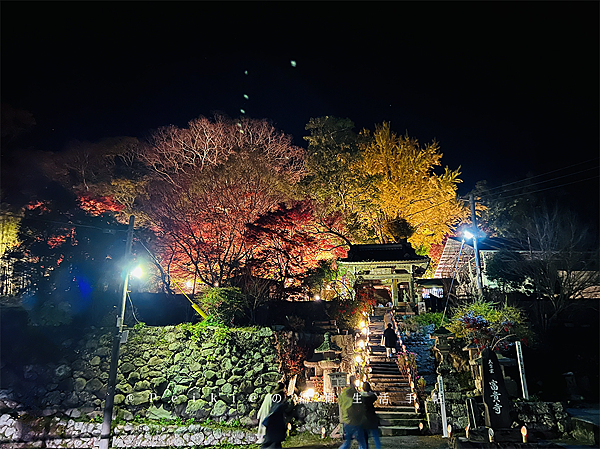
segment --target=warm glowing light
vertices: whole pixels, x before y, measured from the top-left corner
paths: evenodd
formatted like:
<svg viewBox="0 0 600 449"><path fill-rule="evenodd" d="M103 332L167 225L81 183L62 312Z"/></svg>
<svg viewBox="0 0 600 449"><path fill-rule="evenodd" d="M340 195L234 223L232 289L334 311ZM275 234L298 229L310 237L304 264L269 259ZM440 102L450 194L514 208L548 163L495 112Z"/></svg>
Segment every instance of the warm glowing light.
<svg viewBox="0 0 600 449"><path fill-rule="evenodd" d="M424 427L423 423L421 421L419 424L419 430L420 430L422 431Z"/></svg>
<svg viewBox="0 0 600 449"><path fill-rule="evenodd" d="M291 430L292 426L291 423L288 423L287 428L289 430Z"/></svg>
<svg viewBox="0 0 600 449"><path fill-rule="evenodd" d="M365 344L364 340L359 340L358 345L361 349L364 349L365 345Z"/></svg>
<svg viewBox="0 0 600 449"><path fill-rule="evenodd" d="M355 358L356 363L359 363L359 365L362 361L363 360L361 356L360 355L356 355Z"/></svg>
<svg viewBox="0 0 600 449"><path fill-rule="evenodd" d="M308 398L313 398L315 396L315 392L314 389L310 388L311 389L308 389L303 392L303 396L307 397Z"/></svg>
<svg viewBox="0 0 600 449"><path fill-rule="evenodd" d="M489 428L488 432L489 442L493 442L494 440L494 432L492 428Z"/></svg>
<svg viewBox="0 0 600 449"><path fill-rule="evenodd" d="M471 239L475 236L469 231L467 230L463 232L464 237L467 239Z"/></svg>
<svg viewBox="0 0 600 449"><path fill-rule="evenodd" d="M452 431L452 427L449 423L447 427L448 436L451 437Z"/></svg>
<svg viewBox="0 0 600 449"><path fill-rule="evenodd" d="M470 424L468 424L465 428L466 437L467 439L469 438Z"/></svg>
<svg viewBox="0 0 600 449"><path fill-rule="evenodd" d="M361 321L360 326L361 328L365 328L366 326L365 322L363 321Z"/></svg>
<svg viewBox="0 0 600 449"><path fill-rule="evenodd" d="M527 428L524 426L521 427L521 432L522 438L523 443L527 443L528 435Z"/></svg>
<svg viewBox="0 0 600 449"><path fill-rule="evenodd" d="M321 429L321 434L322 438L325 438L326 434L326 430L323 426Z"/></svg>
<svg viewBox="0 0 600 449"><path fill-rule="evenodd" d="M186 283L186 287L188 288L192 288L193 284L193 282L189 280Z"/></svg>
<svg viewBox="0 0 600 449"><path fill-rule="evenodd" d="M314 301L320 301L320 299L321 299L319 295L315 295L314 299L316 300Z"/></svg>
<svg viewBox="0 0 600 449"><path fill-rule="evenodd" d="M140 278L142 275L143 274L142 269L139 265L138 267L131 271L130 275L137 278Z"/></svg>
<svg viewBox="0 0 600 449"><path fill-rule="evenodd" d="M367 335L368 330L367 329L365 326L363 329L362 327L362 333L365 335Z"/></svg>

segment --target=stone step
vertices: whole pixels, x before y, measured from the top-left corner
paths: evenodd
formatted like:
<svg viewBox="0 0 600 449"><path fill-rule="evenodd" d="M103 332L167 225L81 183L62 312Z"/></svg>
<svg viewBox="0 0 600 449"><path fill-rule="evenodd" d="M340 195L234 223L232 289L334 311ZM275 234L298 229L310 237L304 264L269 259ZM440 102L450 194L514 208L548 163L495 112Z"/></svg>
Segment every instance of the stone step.
<svg viewBox="0 0 600 449"><path fill-rule="evenodd" d="M394 363L388 363L374 362L376 363L370 362L369 365L373 370L383 370L390 371L395 370L393 371L399 372L399 366Z"/></svg>
<svg viewBox="0 0 600 449"><path fill-rule="evenodd" d="M417 425L416 427L410 426L380 426L381 436L399 436L416 435L420 435L421 431L419 429Z"/></svg>
<svg viewBox="0 0 600 449"><path fill-rule="evenodd" d="M382 381L389 379L390 381L403 380L408 381L408 377L398 371L393 372L391 371L382 371L380 372L376 370L372 370L369 377L373 379L378 379Z"/></svg>
<svg viewBox="0 0 600 449"><path fill-rule="evenodd" d="M380 381L370 378L369 382L373 390L386 391L386 389L398 391L410 390L410 384L407 382L402 380L394 381Z"/></svg>
<svg viewBox="0 0 600 449"><path fill-rule="evenodd" d="M414 406L410 405L404 405L402 406L383 406L377 407L377 412L380 413L380 412L385 413L391 413L414 414Z"/></svg>
<svg viewBox="0 0 600 449"><path fill-rule="evenodd" d="M376 413L382 421L383 421L381 425L386 426L390 426L413 427L417 427L422 420L417 416L413 418L392 418L382 417L380 413Z"/></svg>
<svg viewBox="0 0 600 449"><path fill-rule="evenodd" d="M402 378L394 379L382 379L370 377L369 382L373 385L387 386L398 387L404 387L409 388L410 385L409 382Z"/></svg>

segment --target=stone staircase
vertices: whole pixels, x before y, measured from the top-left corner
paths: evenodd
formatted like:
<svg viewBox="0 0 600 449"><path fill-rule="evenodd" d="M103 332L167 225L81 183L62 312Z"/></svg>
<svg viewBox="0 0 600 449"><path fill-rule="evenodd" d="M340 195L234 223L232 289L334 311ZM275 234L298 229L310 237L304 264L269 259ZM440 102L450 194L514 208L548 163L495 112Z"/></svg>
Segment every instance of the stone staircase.
<svg viewBox="0 0 600 449"><path fill-rule="evenodd" d="M327 320L323 321L313 321L312 324L313 332L323 334L328 332L332 335L336 335L339 334L339 329L337 325L335 320Z"/></svg>
<svg viewBox="0 0 600 449"><path fill-rule="evenodd" d="M369 329L370 335L369 339L370 361L371 372L369 377L372 389L380 397L375 404L376 411L382 422L380 429L383 436L420 435L419 424L422 418L417 414L410 396L411 392L407 377L400 372L394 359L387 359L385 349L381 344L384 327L384 314L390 310L389 308L376 308L370 319Z"/></svg>

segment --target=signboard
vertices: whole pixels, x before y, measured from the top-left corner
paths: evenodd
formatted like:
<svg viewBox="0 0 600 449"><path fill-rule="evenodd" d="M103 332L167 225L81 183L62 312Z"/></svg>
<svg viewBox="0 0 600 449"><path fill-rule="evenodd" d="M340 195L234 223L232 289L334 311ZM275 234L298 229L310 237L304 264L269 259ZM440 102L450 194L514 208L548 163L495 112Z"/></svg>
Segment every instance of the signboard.
<svg viewBox="0 0 600 449"><path fill-rule="evenodd" d="M517 356L520 378L522 387L523 397L525 400L529 400L527 384L526 381L524 364L521 345L520 341L515 341Z"/></svg>
<svg viewBox="0 0 600 449"><path fill-rule="evenodd" d="M329 373L331 385L333 387L342 387L342 388L347 386L347 373L339 372L335 372L337 373Z"/></svg>
<svg viewBox="0 0 600 449"><path fill-rule="evenodd" d="M485 421L486 426L497 429L503 429L510 428L512 421L509 414L511 405L505 385L503 376L496 354L488 348L485 348L482 353L483 389L483 395L485 407Z"/></svg>
<svg viewBox="0 0 600 449"><path fill-rule="evenodd" d="M447 420L445 402L445 397L443 381L442 376L438 374L438 391L439 389L438 397L441 413L442 424L443 436L445 438L449 437L447 426Z"/></svg>

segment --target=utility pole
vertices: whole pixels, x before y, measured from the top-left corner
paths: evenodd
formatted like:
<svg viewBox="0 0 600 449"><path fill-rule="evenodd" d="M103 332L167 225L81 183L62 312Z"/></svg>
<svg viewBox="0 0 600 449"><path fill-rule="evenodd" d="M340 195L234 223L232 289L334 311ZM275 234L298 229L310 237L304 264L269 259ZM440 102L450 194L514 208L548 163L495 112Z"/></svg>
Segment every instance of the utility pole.
<svg viewBox="0 0 600 449"><path fill-rule="evenodd" d="M123 335L123 327L130 267L130 257L133 238L134 221L134 217L132 214L129 219L129 224L127 233L126 248L124 259L125 274L123 284L120 314L117 318L117 329L114 336L112 349L108 383L105 402L99 449L108 449L110 446L112 417L116 384L117 371L120 347Z"/></svg>
<svg viewBox="0 0 600 449"><path fill-rule="evenodd" d="M470 193L470 200L471 216L473 227L473 246L475 255L476 273L477 287L480 297L483 297L483 289L482 278L481 273L480 260L477 241L478 235L477 221L475 211L475 206L474 195Z"/></svg>

